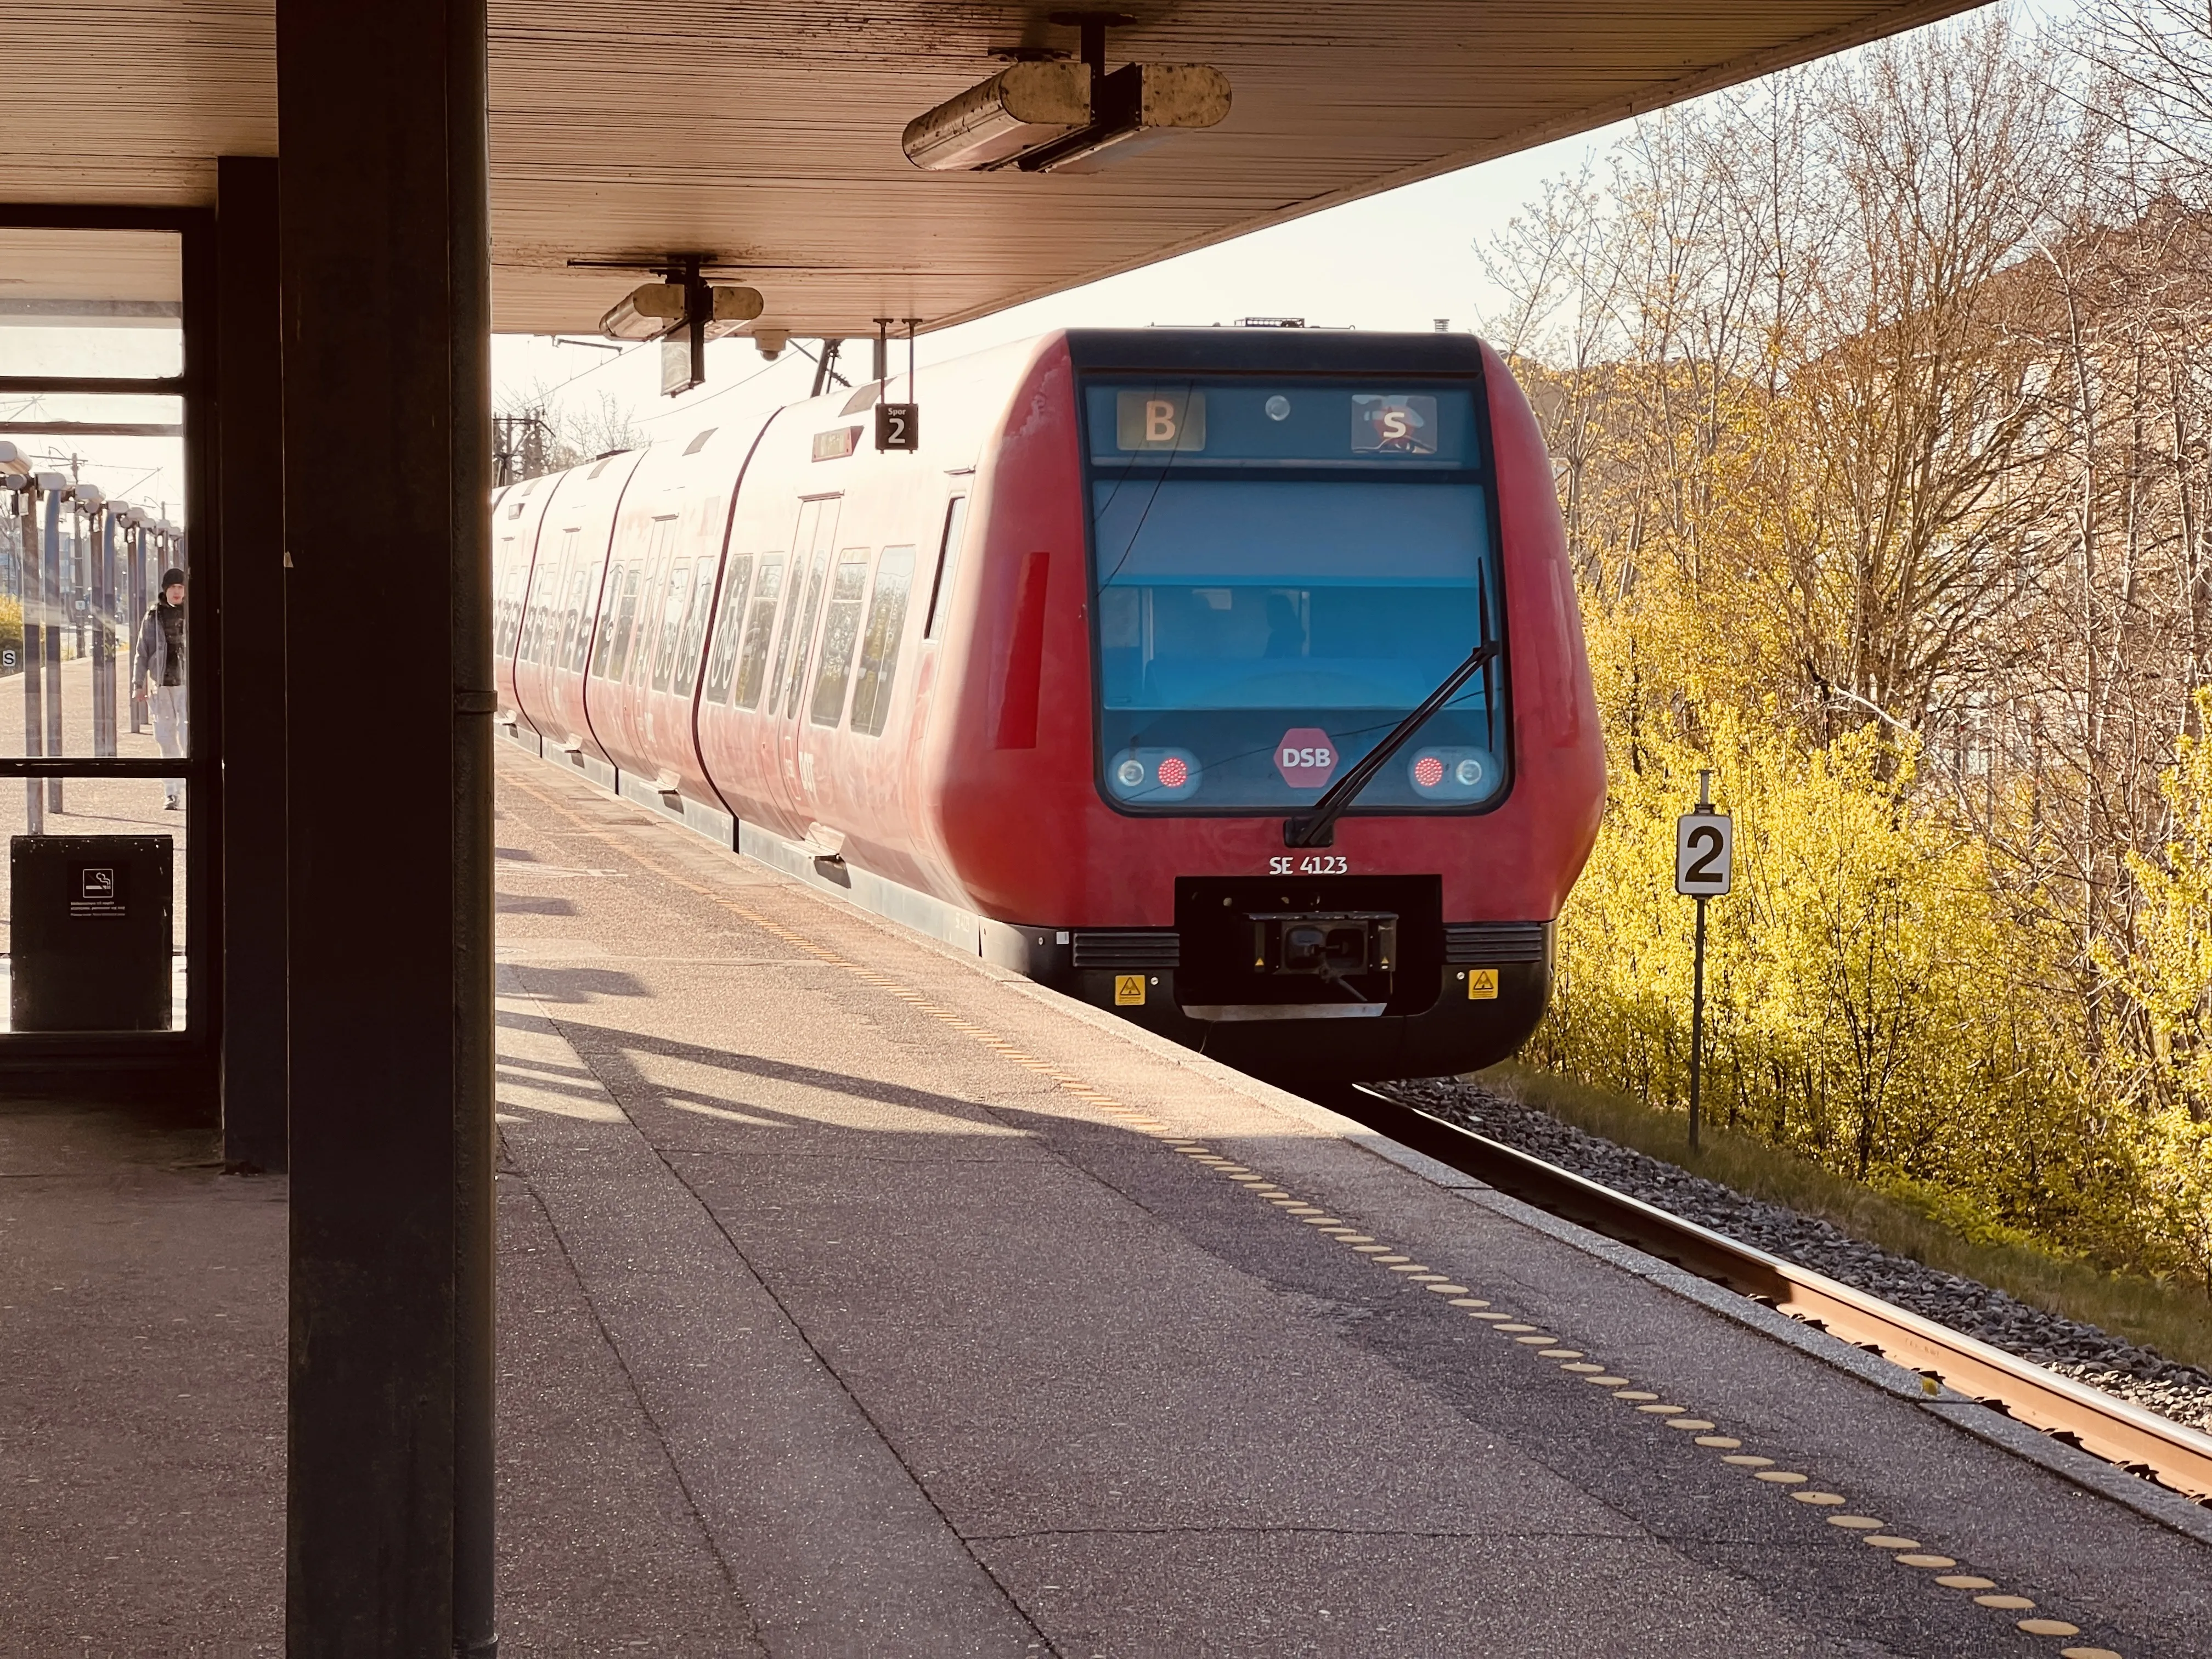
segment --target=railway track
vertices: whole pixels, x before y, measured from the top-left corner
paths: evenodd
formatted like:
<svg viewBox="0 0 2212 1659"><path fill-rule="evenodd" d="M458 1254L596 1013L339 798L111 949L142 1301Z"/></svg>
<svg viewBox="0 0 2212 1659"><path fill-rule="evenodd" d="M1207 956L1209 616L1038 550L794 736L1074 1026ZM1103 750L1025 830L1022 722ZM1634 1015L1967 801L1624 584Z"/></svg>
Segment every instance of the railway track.
<svg viewBox="0 0 2212 1659"><path fill-rule="evenodd" d="M2212 1507L2212 1438L1847 1285L1359 1085L1320 1102L1519 1200L1765 1304L2188 1498Z"/></svg>

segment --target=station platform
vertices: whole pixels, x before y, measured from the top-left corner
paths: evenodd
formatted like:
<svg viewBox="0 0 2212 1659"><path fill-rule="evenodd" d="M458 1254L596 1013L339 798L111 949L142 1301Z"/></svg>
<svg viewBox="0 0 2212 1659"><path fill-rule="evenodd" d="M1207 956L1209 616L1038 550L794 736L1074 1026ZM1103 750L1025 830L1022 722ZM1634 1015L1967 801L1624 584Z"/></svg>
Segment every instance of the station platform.
<svg viewBox="0 0 2212 1659"><path fill-rule="evenodd" d="M1879 1361L1524 1206L1335 1115L804 887L542 761L503 750L500 763L501 1628L508 1654L861 1656L2175 1656L2203 1653L2212 1623L2212 1517ZM73 1284L7 1339L7 1389L38 1399L36 1426L9 1433L9 1480L46 1483L36 1505L0 1516L0 1652L274 1652L281 1483L281 1183L225 1182L161 1152L195 1205L235 1209L230 1303L185 1302L162 1373L231 1342L223 1426L190 1455L143 1456L141 1489L99 1429L170 1377L118 1364L99 1388L72 1387L89 1351L161 1320L158 1275L114 1225L90 1258L86 1218L121 1217L128 1183L8 1182L9 1284ZM159 1575L104 1563L93 1593L64 1594L135 1504L163 1550ZM55 1146L55 1119L0 1115L0 1169ZM166 1640L113 1640L100 1620L152 1630L167 1605ZM209 1518L236 1515L238 1544L214 1560Z"/></svg>

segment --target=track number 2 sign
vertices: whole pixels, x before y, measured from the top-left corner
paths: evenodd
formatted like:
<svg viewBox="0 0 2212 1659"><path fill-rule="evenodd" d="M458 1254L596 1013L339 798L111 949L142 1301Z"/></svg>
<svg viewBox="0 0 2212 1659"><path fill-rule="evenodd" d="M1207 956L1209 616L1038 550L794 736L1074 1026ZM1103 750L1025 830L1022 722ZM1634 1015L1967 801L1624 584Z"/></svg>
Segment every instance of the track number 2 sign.
<svg viewBox="0 0 2212 1659"><path fill-rule="evenodd" d="M875 411L875 447L879 452L918 451L918 404L914 403L878 403Z"/></svg>
<svg viewBox="0 0 2212 1659"><path fill-rule="evenodd" d="M1678 894L1701 898L1729 894L1732 887L1733 824L1729 815L1698 811L1678 818L1675 885Z"/></svg>

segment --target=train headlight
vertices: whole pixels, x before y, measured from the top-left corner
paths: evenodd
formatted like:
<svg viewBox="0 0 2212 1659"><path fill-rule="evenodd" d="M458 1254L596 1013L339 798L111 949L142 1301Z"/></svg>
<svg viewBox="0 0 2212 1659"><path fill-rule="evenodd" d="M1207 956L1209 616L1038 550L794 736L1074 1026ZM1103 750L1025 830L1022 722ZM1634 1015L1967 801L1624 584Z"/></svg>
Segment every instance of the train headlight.
<svg viewBox="0 0 2212 1659"><path fill-rule="evenodd" d="M1478 748L1454 746L1425 748L1416 751L1408 762L1407 776L1417 793L1425 799L1449 801L1477 800L1491 793L1498 776L1496 762L1487 750Z"/></svg>
<svg viewBox="0 0 2212 1659"><path fill-rule="evenodd" d="M1186 799L1196 793L1201 780L1201 768L1196 756L1187 749L1162 747L1132 749L1109 768L1109 786L1116 799L1137 805L1170 804Z"/></svg>

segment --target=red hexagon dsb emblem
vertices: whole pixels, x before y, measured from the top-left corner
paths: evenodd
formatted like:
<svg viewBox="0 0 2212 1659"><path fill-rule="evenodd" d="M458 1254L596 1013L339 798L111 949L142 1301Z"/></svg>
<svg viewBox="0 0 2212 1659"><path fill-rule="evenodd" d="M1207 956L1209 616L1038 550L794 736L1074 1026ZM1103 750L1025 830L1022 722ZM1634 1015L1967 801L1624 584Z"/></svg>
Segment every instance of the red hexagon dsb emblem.
<svg viewBox="0 0 2212 1659"><path fill-rule="evenodd" d="M1293 789L1320 789L1327 784L1337 765L1339 756L1328 734L1322 729L1292 728L1285 733L1275 748L1274 763L1286 783Z"/></svg>

